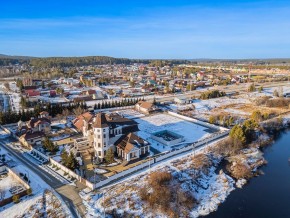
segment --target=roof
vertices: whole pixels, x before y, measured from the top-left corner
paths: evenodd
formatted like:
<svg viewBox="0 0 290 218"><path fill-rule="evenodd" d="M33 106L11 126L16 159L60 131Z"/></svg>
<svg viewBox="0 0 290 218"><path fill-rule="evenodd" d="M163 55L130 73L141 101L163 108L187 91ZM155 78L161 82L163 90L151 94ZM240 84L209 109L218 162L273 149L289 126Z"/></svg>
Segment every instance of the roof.
<svg viewBox="0 0 290 218"><path fill-rule="evenodd" d="M125 153L129 153L133 148L138 148L138 149L147 145L149 144L141 138L135 134L133 133L129 133L128 135L124 135L121 141L120 140L117 146L119 149L124 150Z"/></svg>
<svg viewBox="0 0 290 218"><path fill-rule="evenodd" d="M96 116L96 120L93 126L96 128L104 128L109 126L105 115L104 113L98 113Z"/></svg>
<svg viewBox="0 0 290 218"><path fill-rule="evenodd" d="M25 91L27 95L32 96L36 96L40 95L40 91L34 90L27 90Z"/></svg>
<svg viewBox="0 0 290 218"><path fill-rule="evenodd" d="M82 130L82 129L84 125L84 119L86 122L90 122L92 120L93 116L93 114L89 112L87 112L85 113L80 115L72 121L73 124L79 131Z"/></svg>
<svg viewBox="0 0 290 218"><path fill-rule="evenodd" d="M88 95L91 95L96 94L96 90L89 90L87 91Z"/></svg>
<svg viewBox="0 0 290 218"><path fill-rule="evenodd" d="M23 139L28 140L39 138L41 138L45 136L45 135L44 133L40 131L35 131L37 132L28 132L22 135L21 138L25 138Z"/></svg>
<svg viewBox="0 0 290 218"><path fill-rule="evenodd" d="M153 103L148 102L144 101L139 101L137 104L141 107L147 109L149 109L153 107Z"/></svg>
<svg viewBox="0 0 290 218"><path fill-rule="evenodd" d="M49 123L50 125L51 121L50 120L44 117L40 118L34 118L28 121L28 125L30 128L34 128L36 126L40 124Z"/></svg>
<svg viewBox="0 0 290 218"><path fill-rule="evenodd" d="M50 114L46 111L42 111L41 113L40 111L40 115L45 115L43 114L48 115Z"/></svg>

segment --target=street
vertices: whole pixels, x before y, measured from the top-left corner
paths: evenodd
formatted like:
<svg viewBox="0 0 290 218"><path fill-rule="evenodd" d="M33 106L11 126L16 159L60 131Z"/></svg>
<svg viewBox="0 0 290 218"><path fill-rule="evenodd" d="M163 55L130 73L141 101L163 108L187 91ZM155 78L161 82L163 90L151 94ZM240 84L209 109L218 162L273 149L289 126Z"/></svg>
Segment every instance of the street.
<svg viewBox="0 0 290 218"><path fill-rule="evenodd" d="M11 148L12 147L7 146L7 143L14 141L12 138L7 138L4 142L0 142L0 143L15 159L35 173L53 189L61 196L63 202L67 202L66 203L73 217L78 218L76 217L80 217L79 213L83 216L84 216L85 210L83 205L78 194L79 189L74 186L65 184L50 174L45 171L37 164L24 157L19 151ZM79 208L80 211L76 211L75 208Z"/></svg>

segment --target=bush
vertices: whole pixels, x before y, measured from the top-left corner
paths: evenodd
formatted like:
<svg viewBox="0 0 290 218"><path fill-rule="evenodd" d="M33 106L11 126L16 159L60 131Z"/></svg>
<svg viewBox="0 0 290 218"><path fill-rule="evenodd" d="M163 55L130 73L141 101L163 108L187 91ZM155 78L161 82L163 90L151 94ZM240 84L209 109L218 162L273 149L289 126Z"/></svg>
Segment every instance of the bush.
<svg viewBox="0 0 290 218"><path fill-rule="evenodd" d="M281 98L277 98L275 99L271 99L266 102L266 106L269 107L277 107L279 108L288 107L290 102L289 99Z"/></svg>
<svg viewBox="0 0 290 218"><path fill-rule="evenodd" d="M12 199L14 203L19 203L20 202L20 198L19 195L15 194L16 195L13 195Z"/></svg>
<svg viewBox="0 0 290 218"><path fill-rule="evenodd" d="M172 178L172 177L171 173L167 172L160 172L156 171L156 172L151 173L149 177L149 183L150 185L155 187L156 186L162 186L169 182Z"/></svg>
<svg viewBox="0 0 290 218"><path fill-rule="evenodd" d="M30 188L26 190L27 195L32 195L32 189Z"/></svg>
<svg viewBox="0 0 290 218"><path fill-rule="evenodd" d="M231 166L230 165L230 170L229 170L232 176L237 179L243 179L241 178L247 179L251 178L253 175L253 173L252 173L250 168L246 165L242 163L237 163L235 164Z"/></svg>
<svg viewBox="0 0 290 218"><path fill-rule="evenodd" d="M226 93L225 92L221 92L218 90L211 90L209 91L203 92L200 97L200 99L204 99L202 100L208 99L222 97L226 95Z"/></svg>
<svg viewBox="0 0 290 218"><path fill-rule="evenodd" d="M207 167L211 166L211 161L209 157L207 155L203 154L197 154L192 157L192 164L194 168L200 170L205 168L209 168Z"/></svg>

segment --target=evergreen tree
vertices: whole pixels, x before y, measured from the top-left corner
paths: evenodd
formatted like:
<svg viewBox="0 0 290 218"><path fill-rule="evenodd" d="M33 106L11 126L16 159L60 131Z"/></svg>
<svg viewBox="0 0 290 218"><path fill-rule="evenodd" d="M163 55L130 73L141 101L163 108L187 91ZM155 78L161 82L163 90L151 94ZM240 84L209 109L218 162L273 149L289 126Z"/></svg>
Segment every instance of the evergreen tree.
<svg viewBox="0 0 290 218"><path fill-rule="evenodd" d="M109 150L108 148L105 158L106 162L109 164L114 162L114 153L112 148L110 148Z"/></svg>
<svg viewBox="0 0 290 218"><path fill-rule="evenodd" d="M46 136L43 142L43 145L44 149L51 152L55 152L58 151L58 147L47 137Z"/></svg>

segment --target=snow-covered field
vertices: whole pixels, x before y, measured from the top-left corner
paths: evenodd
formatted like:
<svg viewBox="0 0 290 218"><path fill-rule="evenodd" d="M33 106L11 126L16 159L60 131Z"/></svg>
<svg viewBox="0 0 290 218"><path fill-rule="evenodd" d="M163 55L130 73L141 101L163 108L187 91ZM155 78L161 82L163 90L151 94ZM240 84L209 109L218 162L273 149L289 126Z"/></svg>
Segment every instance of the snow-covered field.
<svg viewBox="0 0 290 218"><path fill-rule="evenodd" d="M143 173L132 177L118 184L102 189L100 193L96 194L90 193L86 194L82 193L83 202L87 206L88 210L87 217L101 217L104 213L103 203L106 202L106 214L115 209L118 214L122 216L126 213L135 217L140 217L144 218L149 217L155 217L164 218L169 216L157 210L151 210L149 204L140 199L139 191L142 187L146 187L148 184L148 175L153 172L160 171L170 172L173 177L173 182L184 191L192 194L197 202L192 208L189 208L189 216L185 217L197 217L209 214L211 212L217 210L218 207L235 188L235 183L233 179L222 171L216 173L216 169L221 159L219 156L209 156L212 166L205 170L204 168L199 170L192 166L192 161L194 160L194 156L192 154L185 157L167 161L161 165L152 168L151 171L146 171ZM194 155L196 155L206 152L204 148L202 148Z"/></svg>
<svg viewBox="0 0 290 218"><path fill-rule="evenodd" d="M150 138L151 134L157 132L164 130L168 130L183 136L185 140L182 144L187 143L192 143L207 137L211 134L207 132L208 128L199 125L167 114L158 114L149 116L136 119L135 121L139 123L139 130L138 135L142 138L148 141L152 147L160 151L165 151L170 150L173 148L163 145L158 142Z"/></svg>
<svg viewBox="0 0 290 218"><path fill-rule="evenodd" d="M227 105L238 104L242 104L251 103L248 98L235 98L223 97L221 98L217 98L205 100L195 100L193 104L195 106L195 110L199 112L206 112L211 110L215 108L223 107Z"/></svg>

